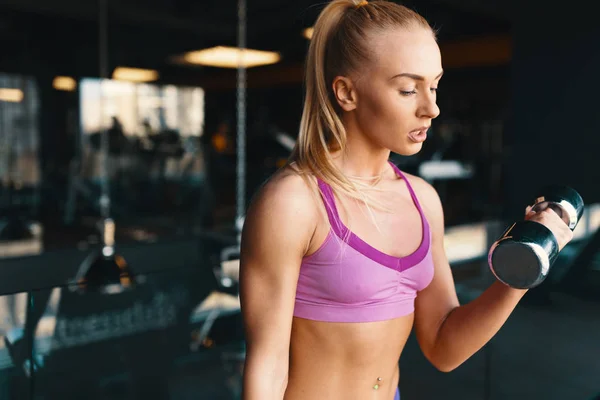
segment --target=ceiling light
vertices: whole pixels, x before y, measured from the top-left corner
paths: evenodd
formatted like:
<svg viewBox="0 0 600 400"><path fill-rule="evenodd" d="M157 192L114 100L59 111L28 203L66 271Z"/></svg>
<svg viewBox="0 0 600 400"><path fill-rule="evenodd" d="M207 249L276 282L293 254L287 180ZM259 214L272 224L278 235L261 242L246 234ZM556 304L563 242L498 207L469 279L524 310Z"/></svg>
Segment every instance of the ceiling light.
<svg viewBox="0 0 600 400"><path fill-rule="evenodd" d="M75 90L77 85L76 81L72 77L64 76L58 76L54 78L53 83L53 88L57 90L68 91L73 91Z"/></svg>
<svg viewBox="0 0 600 400"><path fill-rule="evenodd" d="M124 67L117 67L113 73L113 79L117 80L135 82L147 82L154 81L158 80L159 76L158 71L154 70L134 68Z"/></svg>
<svg viewBox="0 0 600 400"><path fill-rule="evenodd" d="M9 88L0 88L0 101L11 102L20 102L22 101L24 96L23 91L19 89Z"/></svg>
<svg viewBox="0 0 600 400"><path fill-rule="evenodd" d="M306 39L310 40L311 39L313 35L314 29L313 27L310 27L303 30L303 35Z"/></svg>
<svg viewBox="0 0 600 400"><path fill-rule="evenodd" d="M189 52L183 55L183 61L187 63L226 68L236 68L240 65L247 68L278 63L281 59L280 53L274 52L249 49L243 49L232 47L219 46L202 50Z"/></svg>

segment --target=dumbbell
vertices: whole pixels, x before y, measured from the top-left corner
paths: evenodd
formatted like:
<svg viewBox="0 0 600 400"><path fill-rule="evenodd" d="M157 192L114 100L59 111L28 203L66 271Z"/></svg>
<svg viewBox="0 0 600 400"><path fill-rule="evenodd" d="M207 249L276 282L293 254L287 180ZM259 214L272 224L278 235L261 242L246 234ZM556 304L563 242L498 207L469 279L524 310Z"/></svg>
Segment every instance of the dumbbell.
<svg viewBox="0 0 600 400"><path fill-rule="evenodd" d="M515 223L507 229L499 239L491 245L488 255L488 263L492 273L498 280L511 287L521 289L529 289L535 287L544 281L559 252L559 246L556 238L550 229L538 222L523 220ZM584 202L579 193L570 187L554 185L540 190L540 196L536 197L531 206L533 211L540 211L548 207L557 213L570 229L574 230L580 220L584 210Z"/></svg>

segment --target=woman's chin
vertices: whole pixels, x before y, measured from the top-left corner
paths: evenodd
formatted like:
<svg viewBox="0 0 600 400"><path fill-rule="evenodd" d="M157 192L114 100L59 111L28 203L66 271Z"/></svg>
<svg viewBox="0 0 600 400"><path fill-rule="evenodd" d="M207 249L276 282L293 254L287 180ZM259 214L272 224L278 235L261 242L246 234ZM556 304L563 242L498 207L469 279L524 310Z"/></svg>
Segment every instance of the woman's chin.
<svg viewBox="0 0 600 400"><path fill-rule="evenodd" d="M404 156L412 156L418 153L422 148L422 143L410 143L412 144L401 146L397 147L399 148L395 148L389 149L393 152L399 155Z"/></svg>

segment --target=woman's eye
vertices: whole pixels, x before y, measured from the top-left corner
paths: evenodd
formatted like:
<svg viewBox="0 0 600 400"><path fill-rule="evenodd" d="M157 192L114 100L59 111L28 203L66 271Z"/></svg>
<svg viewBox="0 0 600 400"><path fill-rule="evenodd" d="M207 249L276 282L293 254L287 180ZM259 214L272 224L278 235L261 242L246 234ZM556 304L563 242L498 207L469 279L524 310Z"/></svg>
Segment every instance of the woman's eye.
<svg viewBox="0 0 600 400"><path fill-rule="evenodd" d="M416 90L411 90L413 91L400 91L401 94L405 96L408 96L416 94Z"/></svg>

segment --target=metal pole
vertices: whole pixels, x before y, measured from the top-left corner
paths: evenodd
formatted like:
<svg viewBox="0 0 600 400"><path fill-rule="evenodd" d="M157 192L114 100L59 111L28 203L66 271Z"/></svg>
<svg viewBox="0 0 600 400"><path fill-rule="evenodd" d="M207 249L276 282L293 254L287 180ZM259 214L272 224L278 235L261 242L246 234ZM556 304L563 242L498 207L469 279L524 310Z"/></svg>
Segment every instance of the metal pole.
<svg viewBox="0 0 600 400"><path fill-rule="evenodd" d="M237 179L236 186L237 194L236 198L237 202L236 217L236 226L238 245L240 242L245 212L246 160L246 69L243 62L244 50L246 47L246 0L238 0L238 46L240 53L237 74Z"/></svg>
<svg viewBox="0 0 600 400"><path fill-rule="evenodd" d="M108 0L99 0L99 69L101 82L100 89L100 103L99 107L101 116L100 120L101 138L101 186L100 207L101 217L105 219L110 217L110 205L109 168L108 160L109 150L109 141L108 130L103 126L104 112L104 87L105 81L108 77L108 10L107 4Z"/></svg>

